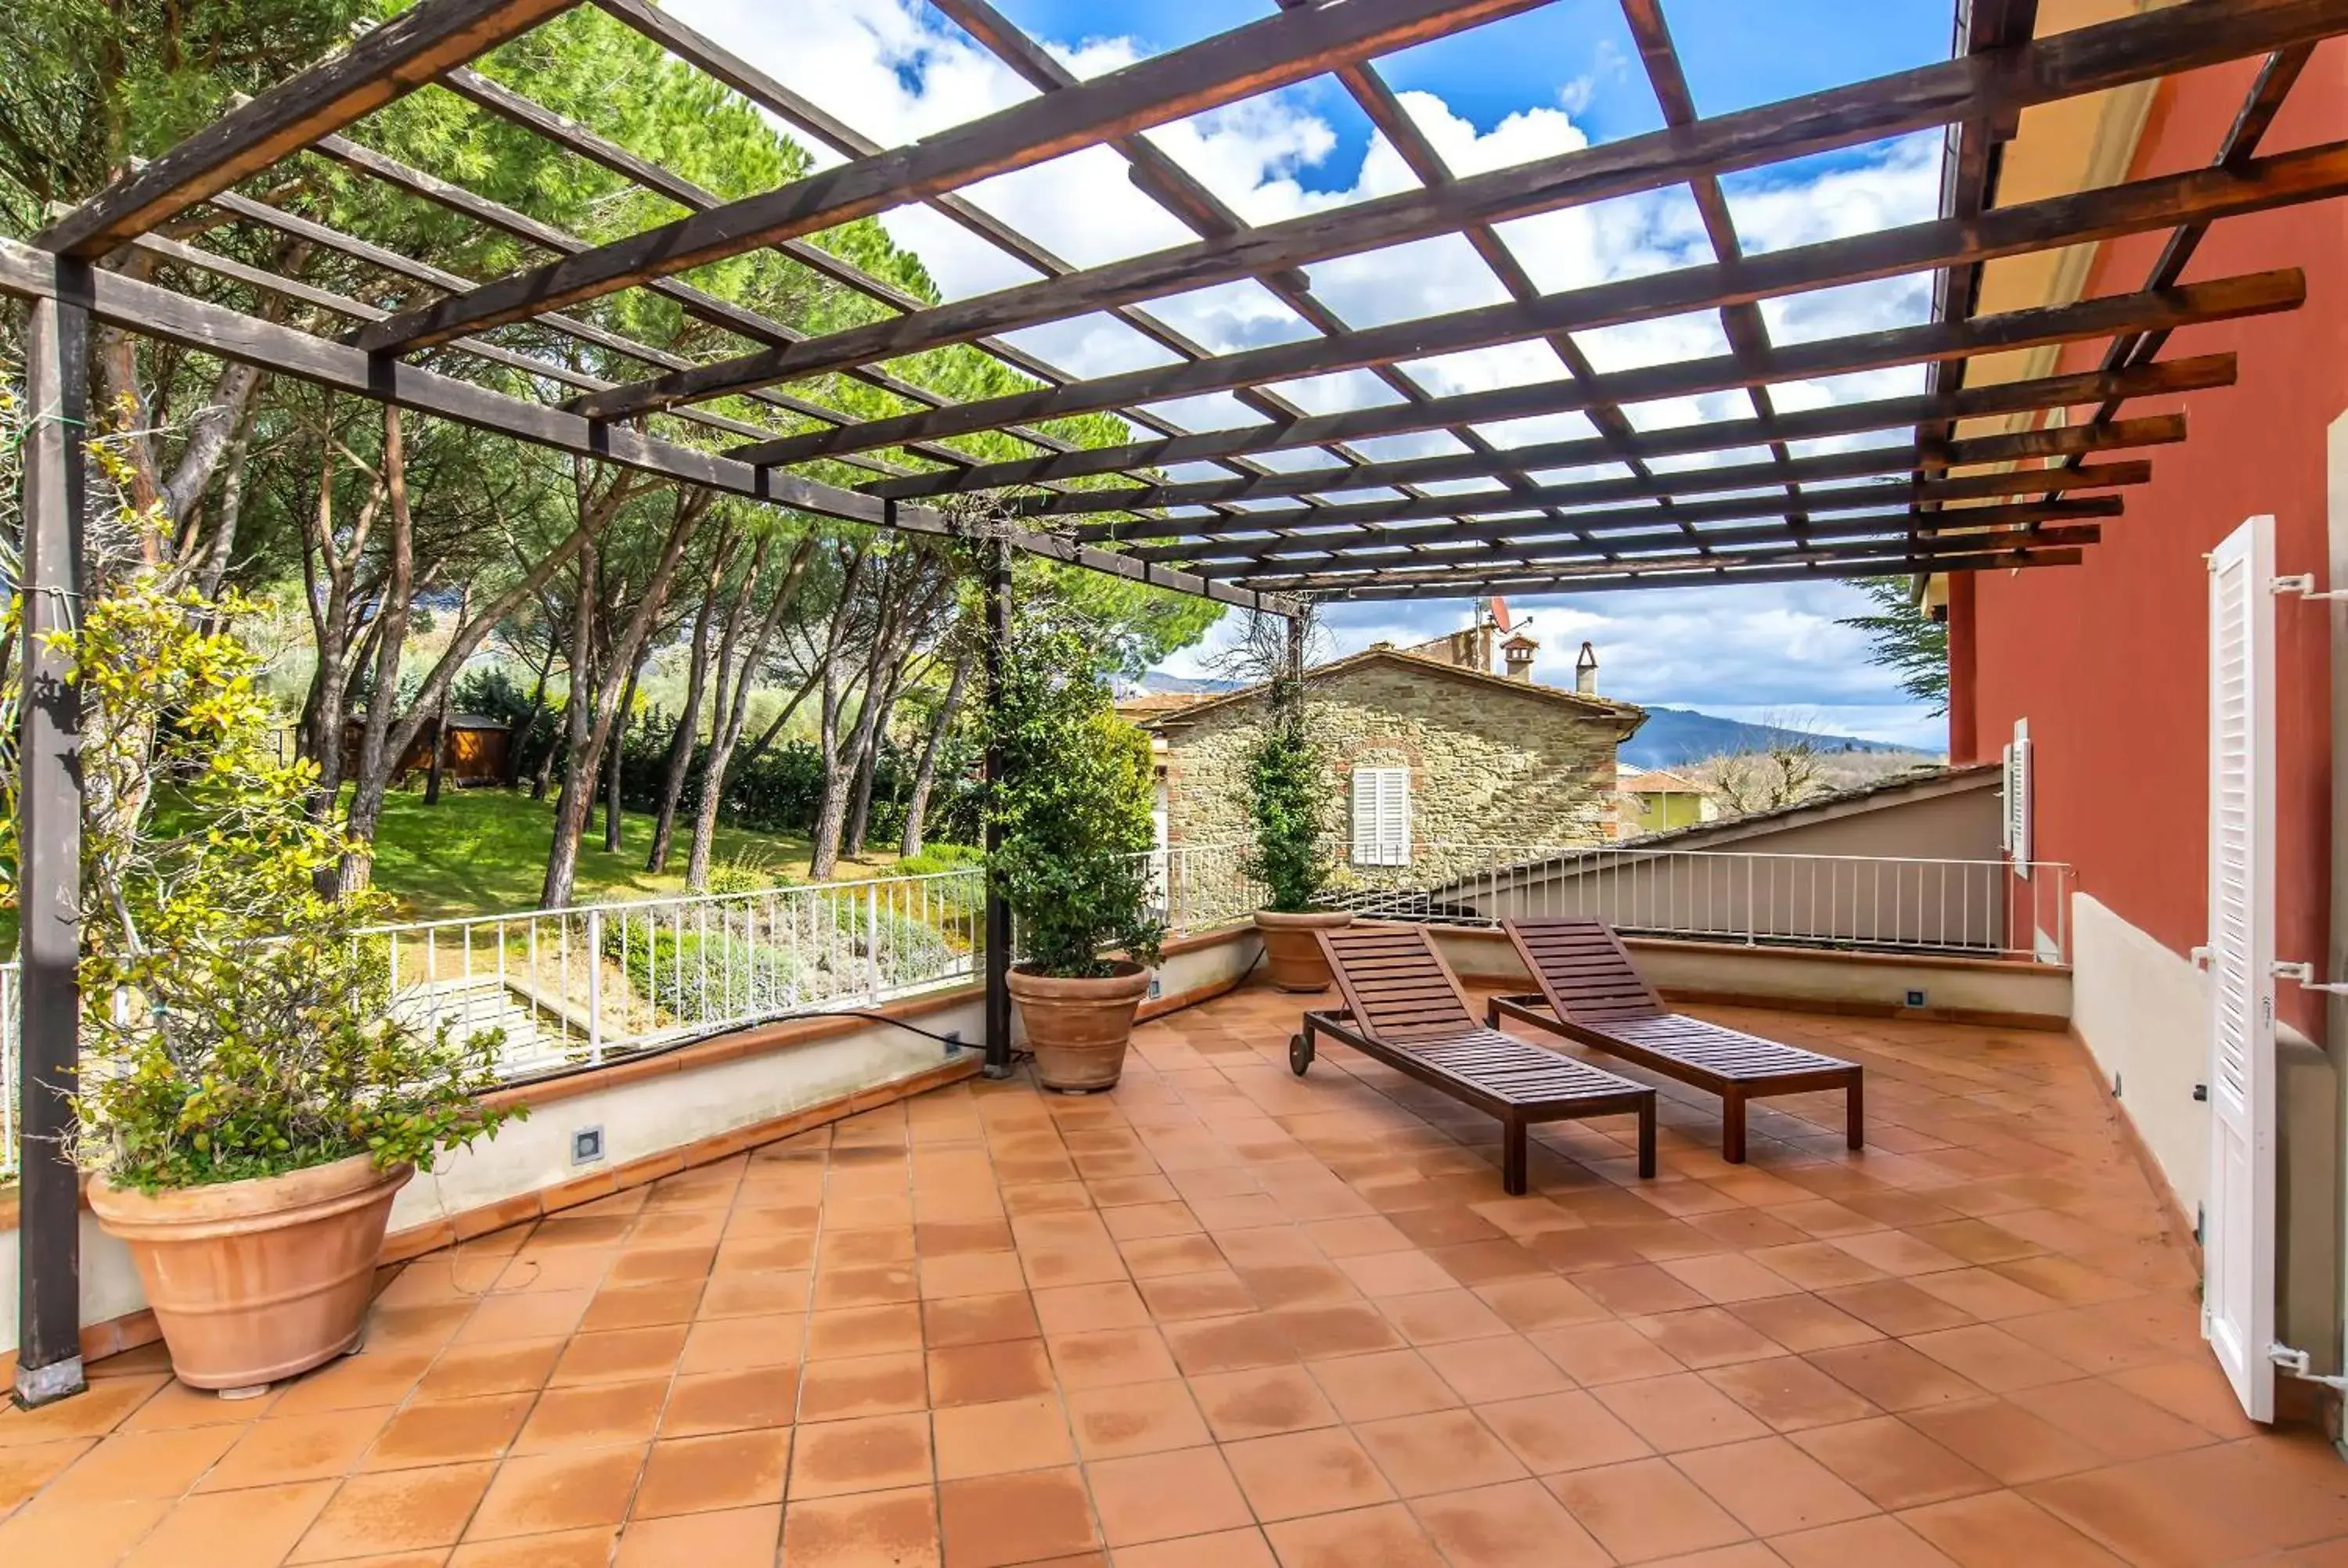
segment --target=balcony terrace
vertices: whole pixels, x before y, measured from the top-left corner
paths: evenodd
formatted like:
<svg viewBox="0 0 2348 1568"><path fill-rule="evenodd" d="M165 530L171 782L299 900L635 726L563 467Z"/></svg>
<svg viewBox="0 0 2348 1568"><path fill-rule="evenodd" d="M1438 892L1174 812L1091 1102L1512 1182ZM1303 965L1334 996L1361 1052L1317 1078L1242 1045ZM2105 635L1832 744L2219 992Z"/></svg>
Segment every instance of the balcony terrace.
<svg viewBox="0 0 2348 1568"><path fill-rule="evenodd" d="M2188 1245L2141 1173L2076 1040L2052 1031L1721 1009L1709 1015L1863 1062L1871 1076L1869 1148L1843 1150L1838 1100L1793 1098L1756 1107L1750 1164L1720 1162L1715 1104L1664 1081L1660 1178L1634 1178L1625 1120L1537 1128L1529 1196L1500 1194L1495 1124L1333 1045L1301 1081L1284 1062L1301 999L1250 988L1144 1025L1115 1095L1073 1099L976 1080L908 1099L388 1268L364 1352L257 1400L228 1403L170 1383L159 1345L92 1363L90 1395L0 1420L0 1561L45 1564L644 1564L1257 1565L1743 1564L2333 1562L2348 1542L2348 1477L2320 1437L2250 1425L2199 1338Z"/></svg>

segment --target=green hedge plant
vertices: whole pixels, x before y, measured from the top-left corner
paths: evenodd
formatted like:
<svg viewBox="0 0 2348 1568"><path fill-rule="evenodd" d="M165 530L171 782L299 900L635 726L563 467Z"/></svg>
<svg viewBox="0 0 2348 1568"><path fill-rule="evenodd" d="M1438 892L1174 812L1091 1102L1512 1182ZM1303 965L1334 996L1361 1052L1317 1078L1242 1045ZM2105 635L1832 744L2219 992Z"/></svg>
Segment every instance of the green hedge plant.
<svg viewBox="0 0 2348 1568"><path fill-rule="evenodd" d="M1149 854L1155 847L1152 766L1148 738L1117 716L1100 649L1086 630L1047 600L1022 614L1010 639L992 712L990 737L1002 754L1005 776L986 807L1003 839L988 872L1014 915L1019 960L1032 972L1056 978L1101 978L1114 972L1113 949L1146 966L1158 963L1165 927L1149 912Z"/></svg>
<svg viewBox="0 0 2348 1568"><path fill-rule="evenodd" d="M315 768L279 760L257 654L226 628L261 607L238 598L206 599L160 568L141 567L116 579L85 604L79 626L52 641L70 662L83 695L83 1026L75 1159L118 1184L149 1192L274 1175L364 1154L384 1169L407 1162L428 1170L438 1156L491 1132L510 1112L485 1108L501 1033L422 1028L399 1016L384 945L362 934L390 911L384 895L324 896L318 888L354 845L314 813ZM3 860L15 866L14 769Z"/></svg>

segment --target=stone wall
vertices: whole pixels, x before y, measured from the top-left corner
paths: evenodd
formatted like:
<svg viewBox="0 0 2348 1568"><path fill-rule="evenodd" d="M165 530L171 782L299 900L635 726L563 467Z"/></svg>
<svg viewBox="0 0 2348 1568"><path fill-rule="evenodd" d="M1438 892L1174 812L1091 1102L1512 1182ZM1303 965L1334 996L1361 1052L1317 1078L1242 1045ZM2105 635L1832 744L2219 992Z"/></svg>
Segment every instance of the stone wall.
<svg viewBox="0 0 2348 1568"><path fill-rule="evenodd" d="M1448 866L1463 870L1487 858L1436 849L1440 845L1571 845L1611 842L1616 831L1615 750L1631 723L1547 696L1510 691L1497 682L1465 681L1390 661L1373 660L1313 677L1309 685L1310 722L1330 761L1324 830L1340 850L1349 842L1351 775L1356 766L1409 767L1413 863L1406 867L1354 870L1365 879L1418 884ZM1243 844L1251 840L1244 760L1264 718L1261 696L1163 721L1169 844Z"/></svg>

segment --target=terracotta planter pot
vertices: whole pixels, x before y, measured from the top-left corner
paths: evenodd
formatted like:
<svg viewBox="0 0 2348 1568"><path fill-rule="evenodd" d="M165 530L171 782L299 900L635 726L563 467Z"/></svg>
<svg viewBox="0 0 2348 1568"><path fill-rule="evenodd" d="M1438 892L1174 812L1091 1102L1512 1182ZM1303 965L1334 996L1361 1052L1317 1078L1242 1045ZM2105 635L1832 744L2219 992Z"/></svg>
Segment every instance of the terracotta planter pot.
<svg viewBox="0 0 2348 1568"><path fill-rule="evenodd" d="M1354 917L1352 911L1309 911L1297 914L1259 909L1253 917L1263 943L1268 978L1275 988L1286 992L1315 992L1327 989L1333 978L1314 934L1317 930L1340 928L1351 925Z"/></svg>
<svg viewBox="0 0 2348 1568"><path fill-rule="evenodd" d="M1020 1007L1040 1082L1050 1089L1089 1092L1112 1088L1118 1081L1138 1006L1148 991L1151 971L1138 964L1121 961L1112 976L1096 979L1070 979L1043 976L1014 966L1007 976L1010 992Z"/></svg>
<svg viewBox="0 0 2348 1568"><path fill-rule="evenodd" d="M163 1192L151 1196L95 1178L88 1188L91 1206L104 1230L129 1244L180 1380L200 1389L252 1391L324 1363L354 1348L360 1338L393 1198L414 1173L406 1163L384 1173L365 1154L279 1176Z"/></svg>

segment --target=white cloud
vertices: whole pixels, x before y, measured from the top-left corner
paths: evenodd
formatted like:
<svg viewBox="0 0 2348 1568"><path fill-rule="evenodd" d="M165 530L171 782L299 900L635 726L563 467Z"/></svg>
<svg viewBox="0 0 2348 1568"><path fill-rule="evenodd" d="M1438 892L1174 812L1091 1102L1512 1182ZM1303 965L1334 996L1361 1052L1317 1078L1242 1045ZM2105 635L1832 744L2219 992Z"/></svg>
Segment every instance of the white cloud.
<svg viewBox="0 0 2348 1568"><path fill-rule="evenodd" d="M1610 690L1630 698L1737 713L1799 707L1857 733L1922 742L1936 731L1865 658L1864 640L1832 622L1859 608L1855 591L1830 584L1647 591L1535 602L1544 677L1570 681L1572 651L1585 636L1598 643ZM794 8L786 30L760 0L669 0L676 12L883 145L899 145L1034 96L1034 89L917 0L831 0ZM1415 177L1383 137L1374 138L1351 184L1334 190L1323 168L1340 139L1300 94L1267 95L1147 132L1150 139L1248 221L1261 224L1415 188ZM1931 216L1938 201L1939 139L1922 135L1793 169L1737 175L1727 195L1741 242L1751 251L1775 251ZM971 200L1067 264L1085 266L1185 242L1192 235L1133 185L1120 156L1097 148L973 187ZM1667 271L1712 259L1692 193L1683 186L1502 224L1501 241L1539 288L1550 292ZM1504 287L1465 240L1453 236L1309 266L1314 294L1351 325L1404 321L1505 300ZM1571 151L1590 141L1579 120L1594 86L1583 79L1481 131L1431 92L1403 92L1403 106L1453 169L1464 174ZM1763 302L1772 338L1790 343L1922 321L1929 308L1929 278L1912 277ZM1260 283L1208 288L1152 303L1153 313L1213 353L1309 336L1310 328ZM881 220L899 242L918 252L949 299L1031 282L1037 273L931 210L904 207ZM1581 348L1604 370L1659 364L1725 353L1717 314L1704 313L1577 334ZM1097 315L1025 330L1016 341L1074 373L1092 375L1165 361L1167 351L1110 318ZM1411 363L1402 368L1438 395L1554 380L1565 372L1550 346L1538 342ZM1461 604L1340 605L1327 618L1342 649L1422 639L1461 623ZM1905 370L1784 384L1773 392L1787 411L1921 390L1921 374ZM1640 405L1626 411L1641 429L1751 416L1750 400L1733 393ZM1352 372L1284 389L1316 412L1392 402L1395 395L1369 374ZM1146 52L1129 37L1043 40L1080 77L1117 69ZM1153 409L1193 429L1242 426L1261 417L1224 394ZM1561 415L1484 427L1505 446L1591 435L1583 415ZM1375 457L1458 450L1450 436L1431 433L1361 443ZM1300 451L1267 465L1293 471L1329 461ZM1872 436L1804 446L1828 451L1886 439ZM1205 661L1197 650L1177 662L1193 672Z"/></svg>

